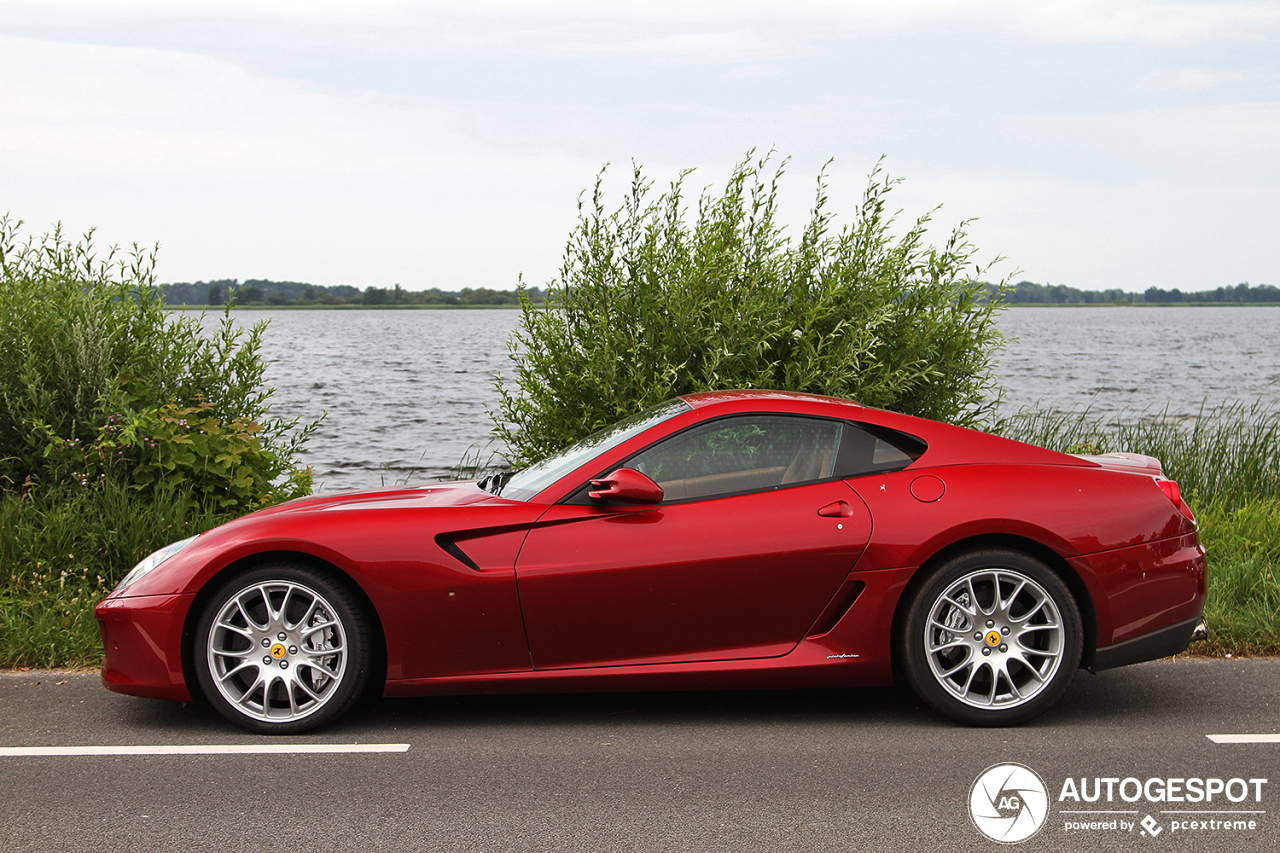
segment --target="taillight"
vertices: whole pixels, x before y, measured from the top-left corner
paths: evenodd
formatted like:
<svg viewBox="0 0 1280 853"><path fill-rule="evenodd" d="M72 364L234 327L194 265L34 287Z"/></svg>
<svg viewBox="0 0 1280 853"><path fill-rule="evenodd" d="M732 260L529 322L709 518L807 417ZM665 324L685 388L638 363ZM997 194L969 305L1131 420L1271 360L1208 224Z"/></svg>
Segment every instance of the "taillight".
<svg viewBox="0 0 1280 853"><path fill-rule="evenodd" d="M1184 516L1193 521L1194 517L1189 507L1181 498L1178 484L1174 481L1166 479L1156 481L1161 490L1168 498L1179 510Z"/></svg>

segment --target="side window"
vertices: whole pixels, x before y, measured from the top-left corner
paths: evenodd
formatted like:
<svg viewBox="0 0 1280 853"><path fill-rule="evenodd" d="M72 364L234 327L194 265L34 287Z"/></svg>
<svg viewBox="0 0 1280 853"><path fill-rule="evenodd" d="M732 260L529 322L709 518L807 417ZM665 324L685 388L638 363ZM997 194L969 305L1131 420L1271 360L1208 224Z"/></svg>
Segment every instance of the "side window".
<svg viewBox="0 0 1280 853"><path fill-rule="evenodd" d="M886 428L867 424L851 424L847 424L843 435L837 468L840 477L850 477L882 472L901 470L919 458L927 448L926 444L918 438Z"/></svg>
<svg viewBox="0 0 1280 853"><path fill-rule="evenodd" d="M844 427L841 422L814 418L771 415L747 415L727 418L704 424L672 437L632 458L626 465L646 473L662 486L667 502L762 490L832 477Z"/></svg>

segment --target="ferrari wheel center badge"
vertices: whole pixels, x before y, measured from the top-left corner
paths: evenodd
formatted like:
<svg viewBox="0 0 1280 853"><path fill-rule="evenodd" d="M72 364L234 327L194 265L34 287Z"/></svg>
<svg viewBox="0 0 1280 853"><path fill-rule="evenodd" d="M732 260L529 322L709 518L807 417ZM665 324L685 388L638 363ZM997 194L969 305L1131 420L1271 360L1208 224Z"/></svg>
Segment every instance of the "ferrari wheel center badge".
<svg viewBox="0 0 1280 853"><path fill-rule="evenodd" d="M985 639L988 645L994 647L999 645L1001 641L1001 635L999 631L992 630L986 634Z"/></svg>
<svg viewBox="0 0 1280 853"><path fill-rule="evenodd" d="M286 654L286 648L283 644L277 643L270 648L270 653L274 659L282 659Z"/></svg>

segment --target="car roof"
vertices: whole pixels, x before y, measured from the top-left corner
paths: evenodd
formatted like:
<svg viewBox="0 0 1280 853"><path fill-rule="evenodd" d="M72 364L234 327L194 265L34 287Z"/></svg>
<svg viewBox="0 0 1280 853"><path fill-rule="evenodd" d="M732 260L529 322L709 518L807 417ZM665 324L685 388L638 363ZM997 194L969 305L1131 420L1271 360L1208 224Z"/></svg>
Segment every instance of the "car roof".
<svg viewBox="0 0 1280 853"><path fill-rule="evenodd" d="M1072 456L999 436L942 422L864 406L851 400L821 395L771 390L726 390L691 394L680 397L695 411L714 407L725 414L756 412L785 412L798 415L840 418L890 428L924 441L930 450L922 459L927 467L967 464L1041 464L1098 467L1098 462L1078 456Z"/></svg>
<svg viewBox="0 0 1280 853"><path fill-rule="evenodd" d="M776 404L797 403L815 403L860 409L861 405L851 400L829 396L797 392L759 389L739 389L702 392L680 396L682 400L695 409L713 405L729 403L769 403Z"/></svg>

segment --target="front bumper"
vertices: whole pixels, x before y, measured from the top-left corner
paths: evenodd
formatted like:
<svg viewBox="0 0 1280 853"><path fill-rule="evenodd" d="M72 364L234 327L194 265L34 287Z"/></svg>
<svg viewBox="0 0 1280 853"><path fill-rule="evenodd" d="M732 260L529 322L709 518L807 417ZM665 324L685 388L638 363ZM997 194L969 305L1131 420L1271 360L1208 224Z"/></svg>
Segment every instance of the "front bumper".
<svg viewBox="0 0 1280 853"><path fill-rule="evenodd" d="M102 678L105 687L116 692L145 697L189 702L192 697L185 683L182 660L182 631L194 594L152 596L110 597L99 603L95 610L105 649Z"/></svg>

